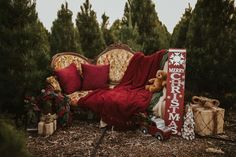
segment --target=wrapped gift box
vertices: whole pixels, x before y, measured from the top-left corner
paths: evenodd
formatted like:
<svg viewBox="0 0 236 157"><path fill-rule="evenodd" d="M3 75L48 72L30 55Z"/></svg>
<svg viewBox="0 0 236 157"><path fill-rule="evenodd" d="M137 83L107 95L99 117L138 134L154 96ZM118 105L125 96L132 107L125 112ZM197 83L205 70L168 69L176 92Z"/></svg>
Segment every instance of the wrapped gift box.
<svg viewBox="0 0 236 157"><path fill-rule="evenodd" d="M194 117L195 125L195 133L196 133L202 136L210 135L219 134L224 132L223 128L224 124L224 116L225 110L221 108L217 107L215 107L207 108L202 106L196 105L192 105Z"/></svg>
<svg viewBox="0 0 236 157"><path fill-rule="evenodd" d="M57 128L56 126L57 126L56 116L55 114L53 115L49 115L51 114L42 116L40 122L38 124L38 134L43 135L52 135Z"/></svg>

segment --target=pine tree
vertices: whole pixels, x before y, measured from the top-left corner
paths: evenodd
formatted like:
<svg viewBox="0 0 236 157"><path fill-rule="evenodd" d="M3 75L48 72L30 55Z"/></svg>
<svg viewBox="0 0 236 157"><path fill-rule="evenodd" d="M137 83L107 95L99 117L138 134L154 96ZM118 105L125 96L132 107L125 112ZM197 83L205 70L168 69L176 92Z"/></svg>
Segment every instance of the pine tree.
<svg viewBox="0 0 236 157"><path fill-rule="evenodd" d="M169 41L170 35L167 30L165 26L160 22L156 12L155 10L155 6L152 0L144 0L146 1L140 0L130 0L128 1L129 5L127 3L125 6L125 11L124 16L122 22L123 25L128 25L129 22L127 21L129 18L129 6L131 9L131 19L133 27L134 29L135 25L137 25L139 36L140 34L139 40L139 44L143 46L143 51L147 54L151 53L159 49L166 48L170 47L169 46Z"/></svg>
<svg viewBox="0 0 236 157"><path fill-rule="evenodd" d="M14 0L11 1L7 0L1 0L0 3L0 54L1 58L0 59L0 69L1 73L0 78L0 110L6 110L10 112L14 112L18 113L23 110L23 102L24 96L28 94L32 94L41 88L47 75L49 55L48 54L49 52L48 33L41 23L39 21L35 9L35 3L30 0L20 0L22 1Z"/></svg>
<svg viewBox="0 0 236 157"><path fill-rule="evenodd" d="M114 42L120 42L120 32L122 27L122 23L121 20L117 19L118 20L115 20L110 28L111 33L112 33L114 38Z"/></svg>
<svg viewBox="0 0 236 157"><path fill-rule="evenodd" d="M125 44L129 45L129 48L130 46L133 50L137 51L141 51L142 49L142 45L140 45L138 41L139 37L139 33L138 32L137 27L136 25L133 29L133 27L129 27L124 25L120 30L119 35L120 41Z"/></svg>
<svg viewBox="0 0 236 157"><path fill-rule="evenodd" d="M167 27L158 20L157 25L157 30L159 34L159 39L160 45L159 49L165 49L169 48L170 44L171 34L168 32Z"/></svg>
<svg viewBox="0 0 236 157"><path fill-rule="evenodd" d="M123 17L121 25L121 29L119 31L119 38L121 42L126 44L130 46L133 49L137 51L143 50L142 49L142 45L138 43L139 37L138 27L137 24L133 25L132 22L132 11L130 5L131 5L131 1L127 1L129 2L125 4L124 17Z"/></svg>
<svg viewBox="0 0 236 157"><path fill-rule="evenodd" d="M51 29L50 46L51 44L51 55L53 55L59 52L81 52L80 44L79 39L79 34L77 29L73 27L75 26L74 25L72 21L72 15L73 15L72 11L68 9L68 5L66 2L64 6L64 4L61 5L61 9L59 10L57 14L57 18L53 23L53 25Z"/></svg>
<svg viewBox="0 0 236 157"><path fill-rule="evenodd" d="M130 6L132 1L129 0L125 3L124 14L121 21L122 25L124 25L128 26L130 23L128 22L132 22L132 20L131 15L132 17L131 12L131 7Z"/></svg>
<svg viewBox="0 0 236 157"><path fill-rule="evenodd" d="M81 44L82 51L84 52L85 56L89 58L93 58L99 54L105 47L105 42L104 40L96 18L96 13L92 10L92 6L89 1L90 0L86 0L81 7L81 11L78 13L76 21L76 24L79 31Z"/></svg>
<svg viewBox="0 0 236 157"><path fill-rule="evenodd" d="M114 37L111 31L111 30L108 29L109 19L109 17L104 13L102 16L102 22L101 29L103 36L103 37L105 41L106 46L110 45L110 44L114 43Z"/></svg>
<svg viewBox="0 0 236 157"><path fill-rule="evenodd" d="M187 83L186 88L196 94L208 94L212 97L216 97L221 98L227 93L233 93L232 81L229 81L229 78L235 78L233 71L235 71L230 61L235 53L232 50L232 46L234 46L230 40L231 33L230 29L232 24L233 15L235 11L234 4L234 0L216 0L212 1L204 0L198 0L192 15L189 25L187 36L188 57L187 68Z"/></svg>
<svg viewBox="0 0 236 157"><path fill-rule="evenodd" d="M228 67L230 67L230 69L231 75L229 75L229 79L231 76L232 80L231 79L230 84L232 84L229 89L232 91L228 93L227 93L224 99L224 103L226 104L230 104L229 108L230 107L232 107L231 104L232 104L236 104L236 86L231 86L234 84L236 84L236 70L234 70L234 67L236 67L236 61L235 63L236 53L236 6L234 9L234 14L231 14L230 19L231 24L230 25L228 28L229 40L228 44L230 48L229 47L229 51L228 56L229 54L227 65L228 63ZM234 109L236 106L234 105Z"/></svg>
<svg viewBox="0 0 236 157"><path fill-rule="evenodd" d="M9 123L0 119L0 149L0 153L2 157L22 157L26 157L31 156L27 150L26 145L26 140L23 134L24 133L19 132L19 130L17 130Z"/></svg>
<svg viewBox="0 0 236 157"><path fill-rule="evenodd" d="M185 48L186 46L186 37L188 29L189 24L191 17L192 13L192 9L189 4L189 8L187 8L186 7L185 12L181 18L181 19L177 25L176 25L172 34L170 43L171 47L181 48Z"/></svg>

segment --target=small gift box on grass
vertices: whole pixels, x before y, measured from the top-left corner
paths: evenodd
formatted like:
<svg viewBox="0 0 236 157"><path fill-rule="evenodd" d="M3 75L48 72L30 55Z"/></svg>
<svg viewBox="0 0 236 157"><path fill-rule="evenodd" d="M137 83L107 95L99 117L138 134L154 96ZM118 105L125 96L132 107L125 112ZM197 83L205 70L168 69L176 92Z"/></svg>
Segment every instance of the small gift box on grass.
<svg viewBox="0 0 236 157"><path fill-rule="evenodd" d="M52 135L57 128L57 122L56 118L57 118L56 114L51 115L50 112L48 115L44 115L40 118L40 122L38 124L38 134L43 135Z"/></svg>
<svg viewBox="0 0 236 157"><path fill-rule="evenodd" d="M195 133L200 134L198 135L205 136L210 135L219 134L224 132L223 128L224 124L224 116L225 110L221 108L218 107L220 103L219 101L215 99L211 99L204 97L202 97L194 96L192 99L193 104L191 104L193 110L195 125Z"/></svg>

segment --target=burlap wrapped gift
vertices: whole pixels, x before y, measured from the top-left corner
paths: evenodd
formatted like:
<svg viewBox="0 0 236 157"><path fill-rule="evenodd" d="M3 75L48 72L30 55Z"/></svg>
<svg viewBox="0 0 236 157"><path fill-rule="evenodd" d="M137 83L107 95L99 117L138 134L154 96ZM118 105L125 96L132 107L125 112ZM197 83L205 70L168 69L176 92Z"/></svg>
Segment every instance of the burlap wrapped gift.
<svg viewBox="0 0 236 157"><path fill-rule="evenodd" d="M52 114L47 114L49 115L44 115L40 118L40 122L38 124L38 134L45 135L52 135L57 128L56 129L57 123L56 118L57 118L56 114L50 115Z"/></svg>
<svg viewBox="0 0 236 157"><path fill-rule="evenodd" d="M219 101L215 99L211 99L204 97L200 97L194 96L192 99L193 104L191 104L193 110L195 125L195 133L200 134L198 135L205 136L210 135L219 134L224 132L224 116L225 110L221 108L218 107L220 103Z"/></svg>

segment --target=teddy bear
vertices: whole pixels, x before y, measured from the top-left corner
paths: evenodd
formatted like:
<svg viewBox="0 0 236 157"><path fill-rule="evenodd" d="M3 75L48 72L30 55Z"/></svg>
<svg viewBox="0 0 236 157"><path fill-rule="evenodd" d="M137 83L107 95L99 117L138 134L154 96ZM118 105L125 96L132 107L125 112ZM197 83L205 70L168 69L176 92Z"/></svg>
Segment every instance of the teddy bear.
<svg viewBox="0 0 236 157"><path fill-rule="evenodd" d="M161 91L166 84L167 74L167 73L162 70L158 70L156 76L156 78L153 78L148 81L150 84L145 86L145 89L151 92L157 92Z"/></svg>

